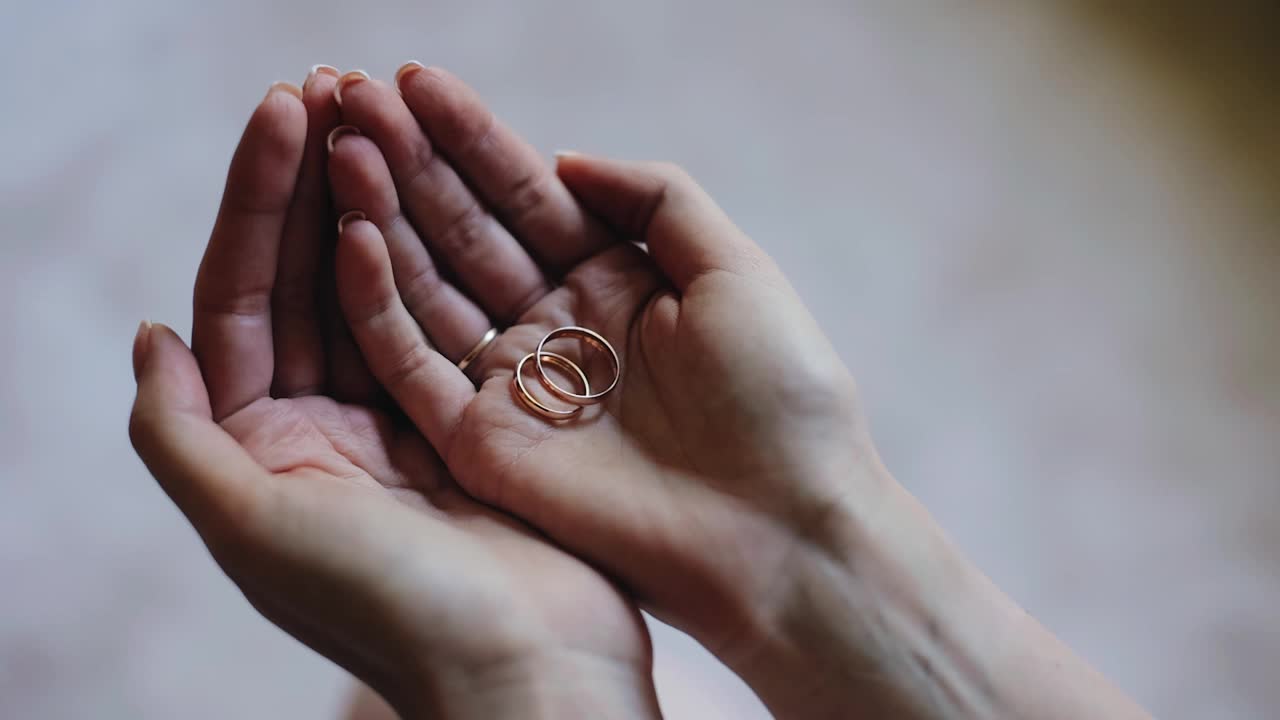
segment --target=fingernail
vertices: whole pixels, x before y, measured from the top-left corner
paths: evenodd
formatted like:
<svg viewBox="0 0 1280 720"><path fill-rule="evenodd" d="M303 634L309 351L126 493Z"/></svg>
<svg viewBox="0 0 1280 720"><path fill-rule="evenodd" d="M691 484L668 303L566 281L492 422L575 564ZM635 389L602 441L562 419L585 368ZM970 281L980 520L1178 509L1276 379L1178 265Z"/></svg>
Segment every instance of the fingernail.
<svg viewBox="0 0 1280 720"><path fill-rule="evenodd" d="M334 128L327 137L327 147L330 154L334 152L336 142L343 136L348 135L360 135L362 134L357 127L350 125L341 125Z"/></svg>
<svg viewBox="0 0 1280 720"><path fill-rule="evenodd" d="M351 210L342 215L338 221L338 229L340 237L344 233L346 225L351 222L367 220L365 213L359 210Z"/></svg>
<svg viewBox="0 0 1280 720"><path fill-rule="evenodd" d="M558 149L560 150L555 150L553 154L555 158L559 159L566 158L577 157L583 154L574 150Z"/></svg>
<svg viewBox="0 0 1280 720"><path fill-rule="evenodd" d="M145 367L150 347L150 339L153 323L149 320L143 320L140 324L133 343L132 358L135 381L139 378Z"/></svg>
<svg viewBox="0 0 1280 720"><path fill-rule="evenodd" d="M267 97L276 92L286 92L300 99L304 96L301 89L294 85L286 82L278 82L272 84L268 89Z"/></svg>
<svg viewBox="0 0 1280 720"><path fill-rule="evenodd" d="M370 76L364 70L355 70L342 75L334 91L334 96L336 101L340 106L342 101L341 94L344 87L369 80Z"/></svg>
<svg viewBox="0 0 1280 720"><path fill-rule="evenodd" d="M321 64L316 64L310 69L302 87L304 93L318 75L322 74L337 78L341 75L340 71L336 68L332 66Z"/></svg>
<svg viewBox="0 0 1280 720"><path fill-rule="evenodd" d="M408 75L426 68L423 64L415 60L411 60L400 67L395 74L395 84L398 90L404 80Z"/></svg>

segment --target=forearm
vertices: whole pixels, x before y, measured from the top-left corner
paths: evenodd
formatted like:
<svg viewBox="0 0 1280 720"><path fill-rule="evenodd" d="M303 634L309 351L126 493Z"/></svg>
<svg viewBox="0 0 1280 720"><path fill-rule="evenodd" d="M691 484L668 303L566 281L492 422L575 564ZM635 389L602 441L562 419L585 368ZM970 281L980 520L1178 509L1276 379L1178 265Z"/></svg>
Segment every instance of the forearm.
<svg viewBox="0 0 1280 720"><path fill-rule="evenodd" d="M885 475L883 496L836 514L828 534L835 542L813 544L799 551L786 587L752 624L756 636L746 657L726 659L758 693L778 718L869 717L892 719L979 718L1073 719L1083 717L1130 720L1149 716L1034 621L961 556L919 504Z"/></svg>
<svg viewBox="0 0 1280 720"><path fill-rule="evenodd" d="M396 706L403 720L472 720L594 718L625 720L653 720L661 717L649 670L619 664L603 663L596 658L580 659L568 655L515 664L504 663L464 673L435 672L418 684L417 691Z"/></svg>

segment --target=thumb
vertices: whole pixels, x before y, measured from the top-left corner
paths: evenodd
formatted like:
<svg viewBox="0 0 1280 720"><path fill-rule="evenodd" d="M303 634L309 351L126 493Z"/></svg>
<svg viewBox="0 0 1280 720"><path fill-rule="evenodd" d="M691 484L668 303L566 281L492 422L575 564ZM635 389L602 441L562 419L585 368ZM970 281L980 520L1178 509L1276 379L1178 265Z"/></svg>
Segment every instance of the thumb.
<svg viewBox="0 0 1280 720"><path fill-rule="evenodd" d="M702 188L680 167L669 163L631 162L596 157L574 153L558 154L557 174L583 206L617 231L647 245L654 260L677 288L683 290L697 277L713 270L721 270L741 274L754 274L772 265L763 251L741 232Z"/></svg>
<svg viewBox="0 0 1280 720"><path fill-rule="evenodd" d="M129 425L130 437L135 450L170 498L175 502L209 544L243 524L261 503L264 486L271 476L229 435L213 421L208 393L195 358L185 343L168 327L143 322L134 341L133 358L138 387Z"/></svg>

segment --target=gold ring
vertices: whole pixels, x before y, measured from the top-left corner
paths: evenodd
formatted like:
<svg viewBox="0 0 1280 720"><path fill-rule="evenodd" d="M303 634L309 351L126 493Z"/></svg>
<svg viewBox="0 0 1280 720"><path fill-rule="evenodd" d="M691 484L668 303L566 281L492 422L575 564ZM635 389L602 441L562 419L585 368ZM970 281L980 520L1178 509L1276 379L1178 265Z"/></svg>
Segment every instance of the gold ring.
<svg viewBox="0 0 1280 720"><path fill-rule="evenodd" d="M465 371L470 364L471 365L498 336L499 332L497 328L491 328L461 360L456 364L460 371Z"/></svg>
<svg viewBox="0 0 1280 720"><path fill-rule="evenodd" d="M552 331L543 338L533 354L541 380L544 386L561 400L580 406L598 403L615 388L621 378L621 367L620 358L610 343L601 335L591 330L576 326L566 326ZM576 337L608 355L612 366L613 378L606 388L599 392L593 394L588 386L582 394L572 393L557 385L545 371L542 358L552 354L545 351L544 347L548 342L561 337Z"/></svg>
<svg viewBox="0 0 1280 720"><path fill-rule="evenodd" d="M528 360L535 357L532 353L523 357L516 365L513 380L513 385L518 395L527 407L545 418L553 420L565 420L577 417L583 410L583 406L575 406L570 410L558 410L547 405L532 395L525 385L523 378L523 369ZM576 375L581 382L585 394L590 392L589 382L586 375L579 366L564 356L551 352L541 353L549 363Z"/></svg>

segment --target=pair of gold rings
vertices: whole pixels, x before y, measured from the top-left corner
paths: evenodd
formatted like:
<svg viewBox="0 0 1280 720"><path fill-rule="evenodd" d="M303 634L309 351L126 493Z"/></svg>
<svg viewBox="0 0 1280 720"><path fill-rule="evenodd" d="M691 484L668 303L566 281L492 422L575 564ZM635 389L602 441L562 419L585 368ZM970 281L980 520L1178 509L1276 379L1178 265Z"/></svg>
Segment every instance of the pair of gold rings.
<svg viewBox="0 0 1280 720"><path fill-rule="evenodd" d="M586 406L600 402L616 388L621 376L621 362L616 350L603 336L589 329L576 326L567 326L553 330L542 338L534 352L523 357L516 365L513 380L513 388L517 396L528 409L545 418L553 420L568 420L578 417ZM612 379L602 391L592 392L589 379L580 366L565 356L545 349L547 344L560 338L576 338L605 355L611 364ZM524 369L532 359L542 385L555 397L573 406L568 409L557 409L540 400L531 393L524 380ZM571 392L555 382L546 370L548 364L564 371L580 384L581 392Z"/></svg>

